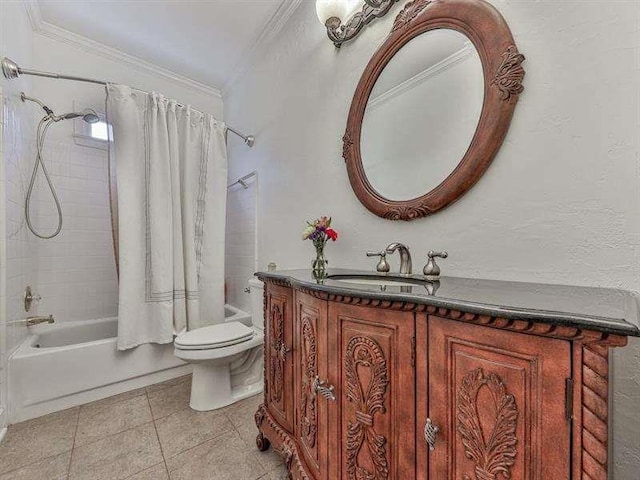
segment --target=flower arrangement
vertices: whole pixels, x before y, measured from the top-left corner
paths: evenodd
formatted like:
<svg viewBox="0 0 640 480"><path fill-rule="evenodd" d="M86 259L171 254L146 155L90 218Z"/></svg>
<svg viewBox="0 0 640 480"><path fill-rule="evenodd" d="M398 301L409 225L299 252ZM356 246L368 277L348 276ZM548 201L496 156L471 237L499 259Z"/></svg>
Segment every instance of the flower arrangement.
<svg viewBox="0 0 640 480"><path fill-rule="evenodd" d="M324 247L329 240L336 242L338 234L335 230L331 228L331 217L323 216L312 223L307 221L307 226L302 235L303 240L311 240L316 250L316 257L312 264L313 275L317 279L321 279L325 277L326 273L326 267L328 262L324 256Z"/></svg>

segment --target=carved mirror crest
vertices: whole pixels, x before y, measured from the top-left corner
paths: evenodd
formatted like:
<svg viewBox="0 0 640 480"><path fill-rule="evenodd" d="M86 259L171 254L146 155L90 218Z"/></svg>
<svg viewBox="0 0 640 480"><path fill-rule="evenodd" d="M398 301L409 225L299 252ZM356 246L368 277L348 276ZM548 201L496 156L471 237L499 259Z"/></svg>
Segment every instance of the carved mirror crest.
<svg viewBox="0 0 640 480"><path fill-rule="evenodd" d="M457 200L479 180L497 153L507 133L522 86L524 57L518 51L508 25L496 9L484 0L415 0L408 3L395 19L390 35L369 62L358 84L351 106L343 142L343 154L352 188L361 202L376 215L393 220L411 220L434 213Z"/></svg>

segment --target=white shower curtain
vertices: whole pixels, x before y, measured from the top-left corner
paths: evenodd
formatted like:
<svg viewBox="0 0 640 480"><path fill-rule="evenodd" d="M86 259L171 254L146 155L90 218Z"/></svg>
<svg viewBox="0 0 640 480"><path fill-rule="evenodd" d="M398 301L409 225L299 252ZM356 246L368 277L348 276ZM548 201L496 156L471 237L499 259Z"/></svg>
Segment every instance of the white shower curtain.
<svg viewBox="0 0 640 480"><path fill-rule="evenodd" d="M227 165L224 123L156 93L146 93L121 85L107 85L107 104L109 120L113 127L114 142L111 154L115 163L118 192L119 228L119 303L118 348L124 350L146 343L171 343L174 335L186 328L191 329L219 322L224 318L224 253Z"/></svg>

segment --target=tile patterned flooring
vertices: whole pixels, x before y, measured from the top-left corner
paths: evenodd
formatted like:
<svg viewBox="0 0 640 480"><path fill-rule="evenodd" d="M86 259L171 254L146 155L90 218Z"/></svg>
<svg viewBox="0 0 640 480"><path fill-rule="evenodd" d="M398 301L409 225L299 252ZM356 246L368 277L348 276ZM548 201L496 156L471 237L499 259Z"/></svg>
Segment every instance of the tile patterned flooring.
<svg viewBox="0 0 640 480"><path fill-rule="evenodd" d="M270 449L266 452L259 452L255 446L256 428L252 417L262 399L259 395L214 412L195 412L188 407L191 377L185 376L159 384L129 392L10 426L4 441L0 445L0 480L269 480L281 480L287 476L279 456Z"/></svg>

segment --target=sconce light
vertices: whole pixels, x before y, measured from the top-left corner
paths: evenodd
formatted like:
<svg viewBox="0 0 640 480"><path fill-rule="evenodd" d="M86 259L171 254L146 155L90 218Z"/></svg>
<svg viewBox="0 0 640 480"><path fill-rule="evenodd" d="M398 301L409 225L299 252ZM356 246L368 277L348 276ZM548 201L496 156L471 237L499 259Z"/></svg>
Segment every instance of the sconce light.
<svg viewBox="0 0 640 480"><path fill-rule="evenodd" d="M397 0L366 0L360 11L354 14L348 19L344 18L352 11L351 7L355 4L353 0L316 0L316 12L320 21L326 27L328 37L334 44L336 48L340 48L341 44L352 39L359 34L363 27L369 23L375 18L380 18L387 14L391 7Z"/></svg>

